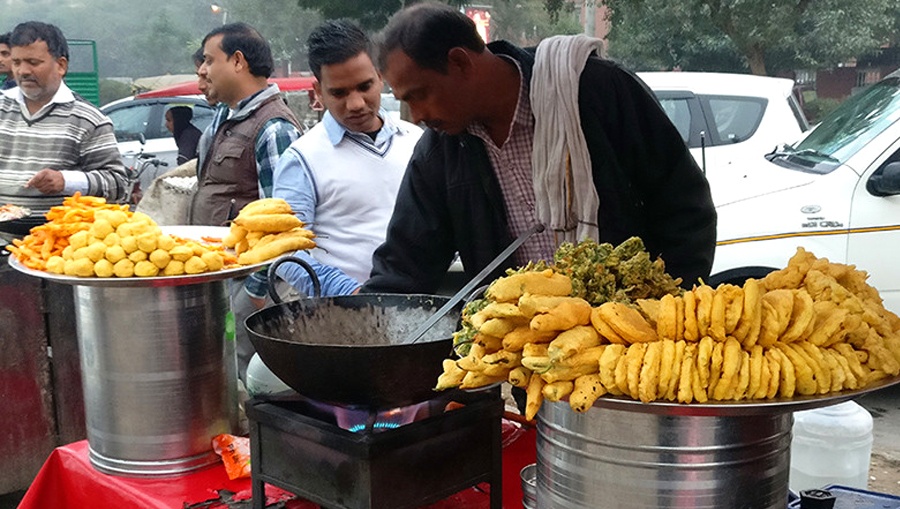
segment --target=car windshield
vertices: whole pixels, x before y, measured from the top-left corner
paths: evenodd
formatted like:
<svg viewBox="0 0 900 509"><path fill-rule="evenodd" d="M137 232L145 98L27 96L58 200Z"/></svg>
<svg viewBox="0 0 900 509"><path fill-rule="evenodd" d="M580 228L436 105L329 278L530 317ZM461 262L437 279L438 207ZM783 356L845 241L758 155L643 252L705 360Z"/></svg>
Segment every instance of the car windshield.
<svg viewBox="0 0 900 509"><path fill-rule="evenodd" d="M827 173L838 167L869 142L900 118L900 76L885 79L862 92L847 99L804 139L794 147L786 146L784 151L771 154L772 161L789 168L816 173Z"/></svg>

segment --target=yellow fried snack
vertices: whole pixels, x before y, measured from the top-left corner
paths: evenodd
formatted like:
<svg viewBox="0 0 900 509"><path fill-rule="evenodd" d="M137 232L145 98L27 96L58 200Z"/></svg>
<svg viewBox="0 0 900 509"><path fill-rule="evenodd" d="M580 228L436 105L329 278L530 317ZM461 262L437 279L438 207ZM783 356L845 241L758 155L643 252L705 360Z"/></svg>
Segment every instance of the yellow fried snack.
<svg viewBox="0 0 900 509"><path fill-rule="evenodd" d="M710 368L709 381L707 389L707 396L709 399L713 399L714 392L720 380L724 362L724 342L715 342L710 357Z"/></svg>
<svg viewBox="0 0 900 509"><path fill-rule="evenodd" d="M742 352L740 343L734 338L729 336L724 343L723 354L723 362L719 379L710 398L721 401L731 399L738 382L737 376L742 364Z"/></svg>
<svg viewBox="0 0 900 509"><path fill-rule="evenodd" d="M186 274L199 274L207 271L208 269L206 263L198 256L191 256L188 260L184 262L184 269Z"/></svg>
<svg viewBox="0 0 900 509"><path fill-rule="evenodd" d="M511 351L521 351L527 343L548 343L554 339L557 335L557 331L547 331L541 332L532 330L528 325L523 325L506 334L502 339L502 348Z"/></svg>
<svg viewBox="0 0 900 509"><path fill-rule="evenodd" d="M598 316L608 325L627 343L646 343L658 340L657 333L647 322L639 311L623 303L611 301L600 305L597 309ZM663 310L665 299L661 299L661 313ZM673 312L674 316L674 303L672 302ZM658 319L662 321L662 313Z"/></svg>
<svg viewBox="0 0 900 509"><path fill-rule="evenodd" d="M714 289L706 285L701 285L693 290L697 313L696 312L697 320L698 333L701 338L708 335L708 329L711 322L712 306L715 293Z"/></svg>
<svg viewBox="0 0 900 509"><path fill-rule="evenodd" d="M569 300L564 301L544 314L538 314L531 319L530 325L533 330L540 331L564 331L572 328L578 325L586 325L590 323L591 311L592 309L589 303L582 299L574 298Z"/></svg>
<svg viewBox="0 0 900 509"><path fill-rule="evenodd" d="M824 355L819 348L806 341L801 341L790 344L799 353L804 356L807 363L813 371L817 384L819 394L825 394L831 391L832 382L831 371L830 367Z"/></svg>
<svg viewBox="0 0 900 509"><path fill-rule="evenodd" d="M683 340L675 343L675 353L671 363L672 367L672 371L666 393L666 399L670 401L676 401L678 398L678 394L680 389L679 385L681 378L681 371L683 367L683 363L687 350L687 343Z"/></svg>
<svg viewBox="0 0 900 509"><path fill-rule="evenodd" d="M444 359L442 362L443 372L438 378L435 390L442 390L455 388L459 386L466 374L466 371L458 367L456 363L451 359Z"/></svg>
<svg viewBox="0 0 900 509"><path fill-rule="evenodd" d="M775 344L775 343L789 324L792 311L794 298L792 290L782 289L777 289L765 293L761 298L762 302L762 318L760 335L757 343L764 347L769 347Z"/></svg>
<svg viewBox="0 0 900 509"><path fill-rule="evenodd" d="M134 270L135 266L133 262L127 258L123 258L125 259L120 260L114 264L114 276L122 278L130 277L134 276Z"/></svg>
<svg viewBox="0 0 900 509"><path fill-rule="evenodd" d="M121 245L114 245L108 247L104 255L107 260L114 264L123 259L127 258L127 254Z"/></svg>
<svg viewBox="0 0 900 509"><path fill-rule="evenodd" d="M528 385L532 372L523 366L519 366L510 370L507 380L512 386L524 389Z"/></svg>
<svg viewBox="0 0 900 509"><path fill-rule="evenodd" d="M712 339L708 336L704 336L700 341L697 350L696 368L699 378L700 385L703 387L705 392L710 383L710 359L712 354L714 343Z"/></svg>
<svg viewBox="0 0 900 509"><path fill-rule="evenodd" d="M760 387L763 385L763 365L765 362L763 355L763 347L756 345L751 348L749 365L750 375L747 393L748 399L755 399L759 398Z"/></svg>
<svg viewBox="0 0 900 509"><path fill-rule="evenodd" d="M629 344L601 317L599 307L592 309L591 316L591 323L601 336L611 343L623 345Z"/></svg>
<svg viewBox="0 0 900 509"><path fill-rule="evenodd" d="M677 391L677 401L681 403L689 403L693 401L692 379L694 374L694 367L696 360L696 343L690 343L685 346L680 372Z"/></svg>
<svg viewBox="0 0 900 509"><path fill-rule="evenodd" d="M616 370L619 361L626 351L626 346L619 344L613 344L607 346L601 355L599 362L599 373L601 382L609 393L616 395L622 395L622 391L618 387L616 380Z"/></svg>
<svg viewBox="0 0 900 509"><path fill-rule="evenodd" d="M626 355L626 371L628 394L635 399L639 399L639 389L640 375L643 364L643 358L645 354L648 343L635 343L628 347Z"/></svg>
<svg viewBox="0 0 900 509"><path fill-rule="evenodd" d="M281 254L293 251L310 249L315 247L315 242L300 232L292 231L278 234L279 238L262 246L258 247L242 253L238 257L238 262L243 265L251 265L263 262L276 257Z"/></svg>
<svg viewBox="0 0 900 509"><path fill-rule="evenodd" d="M114 264L105 258L98 261L94 264L93 271L97 277L106 278L114 276Z"/></svg>
<svg viewBox="0 0 900 509"><path fill-rule="evenodd" d="M684 340L694 342L699 341L702 336L700 336L697 323L696 297L693 291L688 291L683 294L684 308Z"/></svg>
<svg viewBox="0 0 900 509"><path fill-rule="evenodd" d="M303 227L304 223L298 218L290 213L283 213L279 214L258 214L250 215L240 214L234 219L234 223L242 227L251 232L255 232L276 233L283 232L299 227Z"/></svg>
<svg viewBox="0 0 900 509"><path fill-rule="evenodd" d="M590 409L598 398L607 392L601 383L598 374L588 374L579 377L574 380L574 387L572 392L569 397L570 408L579 413L583 413Z"/></svg>
<svg viewBox="0 0 900 509"><path fill-rule="evenodd" d="M660 300L656 299L637 299L635 302L638 306L642 314L650 325L651 327L655 328L656 326L660 305Z"/></svg>
<svg viewBox="0 0 900 509"><path fill-rule="evenodd" d="M232 223L229 230L229 234L222 241L223 246L227 248L233 248L249 234L247 229L235 223Z"/></svg>
<svg viewBox="0 0 900 509"><path fill-rule="evenodd" d="M510 333L523 324L520 320L501 318L492 318L483 323L478 329L479 333L499 338L503 338L505 335Z"/></svg>
<svg viewBox="0 0 900 509"><path fill-rule="evenodd" d="M761 326L761 292L760 283L754 279L747 279L742 287L743 301L741 316L732 334L739 341L740 341L745 349L751 348L757 343Z"/></svg>
<svg viewBox="0 0 900 509"><path fill-rule="evenodd" d="M479 328L487 321L494 318L510 318L523 320L527 317L520 311L519 307L511 303L503 303L491 302L484 308L470 317L470 322L474 328Z"/></svg>
<svg viewBox="0 0 900 509"><path fill-rule="evenodd" d="M600 337L596 330L590 326L576 326L568 330L561 332L554 340L549 343L548 353L552 361L556 362L569 357L583 350L600 345Z"/></svg>
<svg viewBox="0 0 900 509"><path fill-rule="evenodd" d="M184 268L184 262L176 260L171 260L165 267L162 272L164 276L173 276L182 275L185 273Z"/></svg>
<svg viewBox="0 0 900 509"><path fill-rule="evenodd" d="M811 325L814 325L815 313L813 299L805 289L793 290L793 305L789 325L779 337L779 341L789 343L804 339L808 336L811 331Z"/></svg>
<svg viewBox="0 0 900 509"><path fill-rule="evenodd" d="M134 267L134 275L140 277L153 277L158 275L159 269L156 265L149 261L145 260L141 260L136 263ZM143 254L146 256L146 253Z"/></svg>
<svg viewBox="0 0 900 509"><path fill-rule="evenodd" d="M531 318L540 313L546 313L568 299L572 299L573 297L566 296L536 295L525 292L518 300L518 305L507 303L492 303L489 307L494 304L501 305L511 305L515 307L519 310L521 316Z"/></svg>
<svg viewBox="0 0 900 509"><path fill-rule="evenodd" d="M529 420L533 420L541 406L543 399L543 394L544 380L537 374L533 374L526 389L526 408L525 417Z"/></svg>
<svg viewBox="0 0 900 509"><path fill-rule="evenodd" d="M676 349L676 345L675 341L669 340L661 340L659 376L659 382L657 392L660 399L665 398L669 388L669 383L672 375L673 367L673 360L675 356Z"/></svg>
<svg viewBox="0 0 900 509"><path fill-rule="evenodd" d="M486 298L498 302L516 302L526 293L537 295L562 296L569 296L572 292L572 284L570 279L566 276L549 269L542 271L523 272L500 278L493 282L486 291Z"/></svg>
<svg viewBox="0 0 900 509"><path fill-rule="evenodd" d="M545 400L553 402L558 402L570 395L574 388L574 383L570 380L563 380L545 384L542 389L542 393Z"/></svg>
<svg viewBox="0 0 900 509"><path fill-rule="evenodd" d="M641 401L646 403L656 400L658 392L661 354L661 349L662 345L660 341L655 341L647 344L639 375L638 386L638 396Z"/></svg>

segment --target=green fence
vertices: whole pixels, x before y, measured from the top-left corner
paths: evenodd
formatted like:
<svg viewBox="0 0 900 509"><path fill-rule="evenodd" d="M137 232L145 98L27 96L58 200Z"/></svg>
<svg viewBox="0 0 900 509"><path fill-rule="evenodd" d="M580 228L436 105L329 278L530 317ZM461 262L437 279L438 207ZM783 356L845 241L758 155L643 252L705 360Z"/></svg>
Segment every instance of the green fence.
<svg viewBox="0 0 900 509"><path fill-rule="evenodd" d="M99 84L99 75L98 71L96 43L91 40L67 40L70 55L68 71L64 79L67 85L76 93L96 106L100 107Z"/></svg>

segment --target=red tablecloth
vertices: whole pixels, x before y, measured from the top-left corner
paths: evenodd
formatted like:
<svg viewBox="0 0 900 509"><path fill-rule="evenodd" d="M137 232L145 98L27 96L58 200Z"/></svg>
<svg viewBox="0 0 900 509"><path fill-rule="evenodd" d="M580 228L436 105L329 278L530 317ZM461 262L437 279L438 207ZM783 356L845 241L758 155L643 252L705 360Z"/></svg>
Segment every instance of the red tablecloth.
<svg viewBox="0 0 900 509"><path fill-rule="evenodd" d="M249 479L229 480L221 464L173 477L157 478L138 478L106 475L95 470L88 459L88 445L85 440L54 449L48 458L19 505L19 509L117 509L130 508L153 509L188 509L192 507L207 509L222 509L232 507L248 507L251 496L251 484ZM519 473L522 467L535 461L535 442L536 434L534 429L515 430L504 425L503 476L504 509L521 509L522 494ZM488 495L482 490L471 488L432 506L427 509L480 509L489 507ZM292 494L273 486L266 486L267 505L283 501L285 509L316 509L317 505L299 499Z"/></svg>

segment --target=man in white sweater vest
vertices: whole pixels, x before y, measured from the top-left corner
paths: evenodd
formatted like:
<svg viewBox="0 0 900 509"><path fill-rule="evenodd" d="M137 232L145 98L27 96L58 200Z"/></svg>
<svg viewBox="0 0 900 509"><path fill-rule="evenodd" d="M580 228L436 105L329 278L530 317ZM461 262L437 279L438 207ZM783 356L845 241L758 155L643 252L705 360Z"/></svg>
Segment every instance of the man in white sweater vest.
<svg viewBox="0 0 900 509"><path fill-rule="evenodd" d="M412 152L422 132L420 128L410 123L393 119L379 106L383 82L371 59L370 41L364 32L350 20L333 20L320 25L308 38L309 64L318 81L314 91L327 110L321 122L297 140L281 155L274 174L273 196L284 198L291 206L295 214L317 234L317 248L310 253L296 253L312 265L321 281L323 296L354 294L371 273L373 252L384 240L399 186ZM312 284L306 272L296 264L282 264L278 275L304 294L312 296Z"/></svg>

